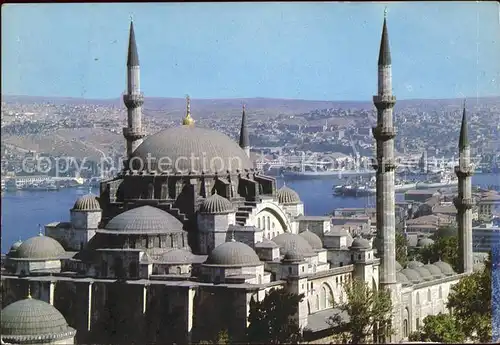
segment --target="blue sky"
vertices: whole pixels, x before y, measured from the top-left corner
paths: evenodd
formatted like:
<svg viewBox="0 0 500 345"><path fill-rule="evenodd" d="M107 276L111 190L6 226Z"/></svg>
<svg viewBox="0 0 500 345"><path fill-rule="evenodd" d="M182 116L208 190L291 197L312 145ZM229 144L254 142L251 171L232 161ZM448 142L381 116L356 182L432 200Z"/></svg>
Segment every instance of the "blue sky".
<svg viewBox="0 0 500 345"><path fill-rule="evenodd" d="M421 98L453 98L500 95L500 21L499 6L496 2L482 3L471 2L312 3L214 3L12 4L2 6L2 94L99 98L117 98L124 91L129 20L133 15L141 65L141 87L147 97L183 97L188 94L195 98L267 97L324 100L369 100L376 91L377 62L384 7L388 6L388 23L393 65L394 90L398 99Z"/></svg>

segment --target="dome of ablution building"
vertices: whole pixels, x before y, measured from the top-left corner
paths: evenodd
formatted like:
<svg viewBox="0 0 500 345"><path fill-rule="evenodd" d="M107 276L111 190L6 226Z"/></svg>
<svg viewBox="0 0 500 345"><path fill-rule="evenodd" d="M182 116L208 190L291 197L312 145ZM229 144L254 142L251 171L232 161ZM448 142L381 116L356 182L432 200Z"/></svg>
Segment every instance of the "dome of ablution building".
<svg viewBox="0 0 500 345"><path fill-rule="evenodd" d="M227 174L228 170L232 174L254 169L254 165L246 154L244 150L239 147L237 142L224 134L210 129L202 128L191 125L184 125L179 127L165 129L145 139L143 143L133 152L130 163L133 169L137 170L161 173L196 174ZM147 166L148 158L151 163L148 168Z"/></svg>

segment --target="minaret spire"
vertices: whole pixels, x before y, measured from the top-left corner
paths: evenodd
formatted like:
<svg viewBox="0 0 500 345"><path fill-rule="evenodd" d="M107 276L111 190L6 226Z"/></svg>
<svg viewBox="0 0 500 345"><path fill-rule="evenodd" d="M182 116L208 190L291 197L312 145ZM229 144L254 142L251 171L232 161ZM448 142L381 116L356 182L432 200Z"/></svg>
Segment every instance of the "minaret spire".
<svg viewBox="0 0 500 345"><path fill-rule="evenodd" d="M145 135L142 128L142 106L144 102L144 97L140 90L140 73L139 60L133 23L131 18L130 26L128 52L127 61L127 91L123 96L124 103L127 109L127 127L123 128L123 134L127 142L127 157L130 158L133 152L142 142ZM126 167L126 169L131 167Z"/></svg>
<svg viewBox="0 0 500 345"><path fill-rule="evenodd" d="M190 105L190 99L189 95L186 95L186 115L182 123L184 125L192 125L194 124L194 120L191 116Z"/></svg>
<svg viewBox="0 0 500 345"><path fill-rule="evenodd" d="M246 108L244 103L242 106L242 118L240 134L239 145L246 153L248 157L250 156L250 152L249 135L247 127L246 112Z"/></svg>
<svg viewBox="0 0 500 345"><path fill-rule="evenodd" d="M468 146L469 146L468 137L467 121L466 114L466 102L464 99L463 108L462 122L461 126L459 142L459 149L462 149Z"/></svg>
<svg viewBox="0 0 500 345"><path fill-rule="evenodd" d="M471 178L474 170L470 161L470 148L468 138L465 102L464 100L462 120L459 142L459 164L455 168L455 172L459 180L458 196L454 200L454 204L457 210L457 216L459 244L459 253L460 273L472 273L473 269L473 255L472 232L472 207L475 205L472 196Z"/></svg>
<svg viewBox="0 0 500 345"><path fill-rule="evenodd" d="M385 8L384 13L384 17L383 28L380 46L379 55L378 65L391 65L391 57L390 50L388 33L387 24L387 8Z"/></svg>

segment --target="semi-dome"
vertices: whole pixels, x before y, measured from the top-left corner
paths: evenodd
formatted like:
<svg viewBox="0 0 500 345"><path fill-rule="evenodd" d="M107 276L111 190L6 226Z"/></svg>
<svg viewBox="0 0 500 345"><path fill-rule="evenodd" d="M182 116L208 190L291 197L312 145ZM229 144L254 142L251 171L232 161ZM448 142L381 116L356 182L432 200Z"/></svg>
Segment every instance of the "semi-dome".
<svg viewBox="0 0 500 345"><path fill-rule="evenodd" d="M403 269L402 265L398 262L396 260L395 265L395 267L397 272L401 271Z"/></svg>
<svg viewBox="0 0 500 345"><path fill-rule="evenodd" d="M449 276L455 274L455 273L452 267L447 263L443 261L440 260L434 263L434 265L441 269L441 271L444 275Z"/></svg>
<svg viewBox="0 0 500 345"><path fill-rule="evenodd" d="M214 194L204 200L200 207L200 213L205 214L225 214L229 213L234 212L234 207L232 203L227 199L217 194Z"/></svg>
<svg viewBox="0 0 500 345"><path fill-rule="evenodd" d="M427 270L423 265L422 267L418 267L414 269L420 274L420 275L424 280L428 281L433 279L433 276L429 270Z"/></svg>
<svg viewBox="0 0 500 345"><path fill-rule="evenodd" d="M105 227L105 230L100 232L110 232L108 231L127 233L129 234L134 233L146 234L179 232L183 231L183 225L179 220L169 213L155 207L149 206L142 206L127 211L120 214L111 219Z"/></svg>
<svg viewBox="0 0 500 345"><path fill-rule="evenodd" d="M423 281L423 279L420 275L419 272L413 269L407 268L406 268L402 270L401 273L406 276L408 280L414 284L417 284Z"/></svg>
<svg viewBox="0 0 500 345"><path fill-rule="evenodd" d="M23 242L19 240L15 242L14 242L11 247L7 255L10 257L15 257L17 255L17 251L21 245L22 243Z"/></svg>
<svg viewBox="0 0 500 345"><path fill-rule="evenodd" d="M296 251L304 256L314 256L315 252L307 240L300 236L296 234L288 233L284 233L277 236L272 239L280 248L280 254L283 255L287 252L291 250Z"/></svg>
<svg viewBox="0 0 500 345"><path fill-rule="evenodd" d="M240 267L247 266L254 266L261 265L260 259L251 247L241 242L231 241L222 244L213 249L205 263L206 265L223 266L236 266Z"/></svg>
<svg viewBox="0 0 500 345"><path fill-rule="evenodd" d="M21 259L54 259L58 258L65 253L65 251L61 244L51 237L40 235L28 239L21 244L18 248L16 252L16 258Z"/></svg>
<svg viewBox="0 0 500 345"><path fill-rule="evenodd" d="M100 211L101 209L99 202L96 196L92 194L88 194L81 197L77 199L74 205L72 210L77 211Z"/></svg>
<svg viewBox="0 0 500 345"><path fill-rule="evenodd" d="M276 195L279 203L286 205L291 205L301 203L300 197L299 196L297 192L290 188L285 185L283 187L278 190Z"/></svg>
<svg viewBox="0 0 500 345"><path fill-rule="evenodd" d="M443 273L442 273L440 268L437 266L433 264L426 264L428 265L424 265L423 268L427 269L431 274L434 278L438 279L443 277Z"/></svg>
<svg viewBox="0 0 500 345"><path fill-rule="evenodd" d="M172 128L168 128L148 137L133 153L130 162L134 170L148 170L160 173L171 173L188 174L188 172L214 174L226 174L228 170L232 173L247 170L253 170L253 164L243 149L239 147L237 143L223 133L208 129L192 126L183 126Z"/></svg>
<svg viewBox="0 0 500 345"><path fill-rule="evenodd" d="M188 264L193 262L194 255L188 250L184 249L174 249L166 252L161 255L161 261L166 263L169 264Z"/></svg>
<svg viewBox="0 0 500 345"><path fill-rule="evenodd" d="M407 268L414 269L424 266L424 264L423 263L418 261L414 259L408 262L407 264Z"/></svg>
<svg viewBox="0 0 500 345"><path fill-rule="evenodd" d="M284 262L292 263L293 262L299 262L304 261L304 256L300 253L297 251L292 249L286 252L282 260Z"/></svg>
<svg viewBox="0 0 500 345"><path fill-rule="evenodd" d="M432 239L425 237L424 238L420 238L417 243L417 247L422 248L428 246L430 246L434 244L434 241Z"/></svg>
<svg viewBox="0 0 500 345"><path fill-rule="evenodd" d="M47 343L61 339L69 338L74 336L76 332L73 328L69 327L63 315L53 306L43 301L30 298L27 298L13 303L4 308L1 313L1 337L4 342L9 343Z"/></svg>
<svg viewBox="0 0 500 345"><path fill-rule="evenodd" d="M368 240L358 236L359 237L354 238L354 239L351 244L350 249L362 250L366 250L371 249L371 245L369 241Z"/></svg>
<svg viewBox="0 0 500 345"><path fill-rule="evenodd" d="M313 249L323 249L323 243L320 237L307 229L299 234L299 236L303 238L310 244Z"/></svg>

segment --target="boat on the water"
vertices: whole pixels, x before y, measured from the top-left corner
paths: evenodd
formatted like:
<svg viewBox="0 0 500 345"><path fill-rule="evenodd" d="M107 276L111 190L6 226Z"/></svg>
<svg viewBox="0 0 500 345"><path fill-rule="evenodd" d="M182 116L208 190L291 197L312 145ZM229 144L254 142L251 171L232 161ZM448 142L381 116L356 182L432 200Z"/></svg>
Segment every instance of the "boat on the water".
<svg viewBox="0 0 500 345"><path fill-rule="evenodd" d="M343 185L337 185L333 187L333 192L335 195L344 196L359 197L372 195L376 195L376 180L373 176L369 181L365 181L351 182L347 184ZM394 186L394 192L399 193L404 192L416 188L418 182L412 181L401 180L397 179Z"/></svg>
<svg viewBox="0 0 500 345"><path fill-rule="evenodd" d="M439 172L432 176L427 180L422 182L418 182L416 185L416 189L430 189L435 188L454 187L458 187L458 178L453 174L449 172Z"/></svg>
<svg viewBox="0 0 500 345"><path fill-rule="evenodd" d="M313 179L326 178L348 176L370 176L375 174L375 170L363 170L329 170L307 171L284 170L280 173L284 177L292 179Z"/></svg>

